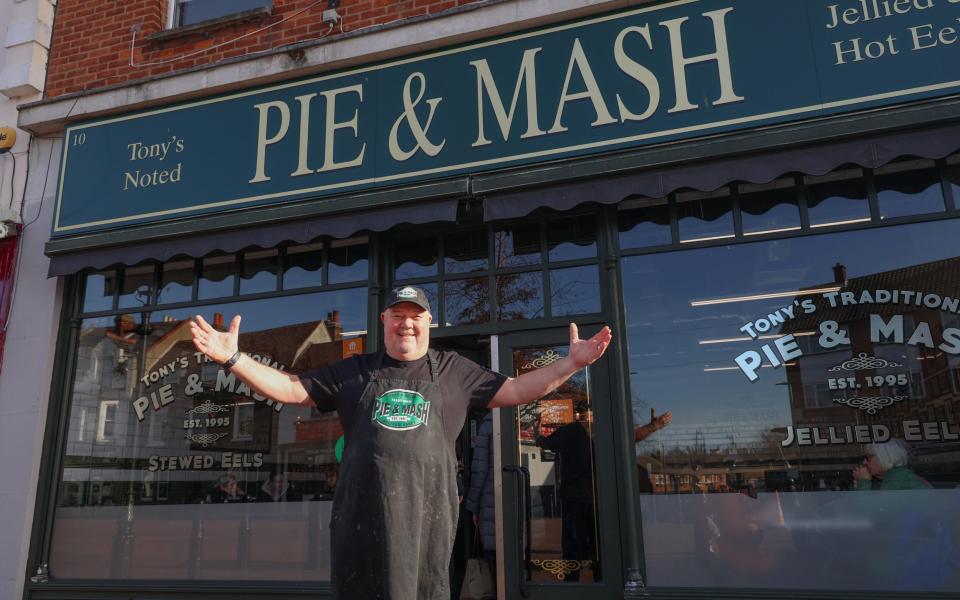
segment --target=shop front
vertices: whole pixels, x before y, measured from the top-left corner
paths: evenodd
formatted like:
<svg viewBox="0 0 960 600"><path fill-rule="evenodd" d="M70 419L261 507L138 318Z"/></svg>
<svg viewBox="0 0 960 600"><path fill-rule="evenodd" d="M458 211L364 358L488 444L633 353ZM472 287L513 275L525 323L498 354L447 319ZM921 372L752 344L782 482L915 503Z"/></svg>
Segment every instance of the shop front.
<svg viewBox="0 0 960 600"><path fill-rule="evenodd" d="M273 403L194 350L188 323L198 313L220 329L242 314L240 349L264 363L297 373L380 348L379 314L388 289L411 284L427 290L434 311L432 342L511 376L537 369L565 355L572 320L584 335L610 324L615 340L606 356L540 402L493 416L497 585L500 598L851 598L960 598L960 552L960 108L954 71L960 4L952 2L842 3L696 0L653 4L384 63L69 124L66 128L49 254L63 303L26 598L324 596L330 593L329 517L344 441L337 415ZM476 547L472 518L463 510L450 574L458 583ZM471 413L457 446L467 489L482 411Z"/></svg>

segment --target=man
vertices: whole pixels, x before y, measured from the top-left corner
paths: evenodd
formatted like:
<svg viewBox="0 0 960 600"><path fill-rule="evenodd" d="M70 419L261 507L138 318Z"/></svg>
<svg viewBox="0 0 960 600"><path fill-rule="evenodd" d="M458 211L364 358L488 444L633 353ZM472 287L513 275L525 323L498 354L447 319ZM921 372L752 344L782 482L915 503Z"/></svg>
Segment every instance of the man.
<svg viewBox="0 0 960 600"><path fill-rule="evenodd" d="M540 435L541 430L538 423L536 444L557 454L558 460L559 495L561 505L562 528L561 539L562 558L580 562L587 559L594 582L600 578L600 566L597 561L596 528L594 509L594 491L593 479L594 471L592 446L593 420L592 410L587 401L577 402L575 420L558 428L545 438ZM568 574L566 581L580 581L580 569Z"/></svg>
<svg viewBox="0 0 960 600"><path fill-rule="evenodd" d="M321 410L337 410L345 433L345 448L331 516L332 579L334 596L341 599L430 600L449 597L448 568L458 512L454 442L462 429L468 406L508 407L535 401L602 356L612 337L607 326L589 340L579 340L576 324L570 324L570 351L564 359L513 379L482 368L454 353L429 351L430 307L424 291L413 286L393 290L380 317L384 328L384 351L356 356L298 376L267 367L238 352L239 316L234 317L227 332L218 332L198 315L190 326L196 348L231 371L256 392L284 404L315 405Z"/></svg>

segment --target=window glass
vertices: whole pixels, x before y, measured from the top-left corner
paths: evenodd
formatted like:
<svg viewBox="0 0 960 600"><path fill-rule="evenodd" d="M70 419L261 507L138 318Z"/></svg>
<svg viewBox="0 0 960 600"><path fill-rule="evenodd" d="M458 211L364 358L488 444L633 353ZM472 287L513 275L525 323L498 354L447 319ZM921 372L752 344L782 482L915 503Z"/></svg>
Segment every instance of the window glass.
<svg viewBox="0 0 960 600"><path fill-rule="evenodd" d="M732 206L729 189L723 188L712 193L690 192L684 192L676 194L676 199L680 239L681 243L685 243L730 238L734 237L734 228Z"/></svg>
<svg viewBox="0 0 960 600"><path fill-rule="evenodd" d="M932 161L904 161L891 164L876 170L876 187L881 218L888 218L944 211L945 207L939 173Z"/></svg>
<svg viewBox="0 0 960 600"><path fill-rule="evenodd" d="M244 252L241 264L240 294L250 294L268 292L277 290L278 258L278 252L275 248L270 250L260 250Z"/></svg>
<svg viewBox="0 0 960 600"><path fill-rule="evenodd" d="M166 304L191 301L194 278L195 260L189 260L172 261L162 265L160 289L157 304Z"/></svg>
<svg viewBox="0 0 960 600"><path fill-rule="evenodd" d="M85 278L85 288L82 311L86 313L109 310L113 309L113 298L116 288L118 274L114 269L105 271L89 273Z"/></svg>
<svg viewBox="0 0 960 600"><path fill-rule="evenodd" d="M331 242L328 271L329 284L334 284L367 280L369 275L368 268L368 247L366 237L348 240L335 240Z"/></svg>
<svg viewBox="0 0 960 600"><path fill-rule="evenodd" d="M808 210L811 228L847 225L870 221L870 211L867 191L862 169L846 169L818 177L805 177Z"/></svg>
<svg viewBox="0 0 960 600"><path fill-rule="evenodd" d="M960 233L960 220L941 221L624 258L623 265L630 379L647 572L651 586L864 590L948 592L960 584L952 550L960 543L960 461L954 448L960 436L955 366L960 364L960 254L954 241Z"/></svg>
<svg viewBox="0 0 960 600"><path fill-rule="evenodd" d="M444 324L448 326L486 323L490 321L489 281L486 276L445 282L444 287L445 316Z"/></svg>
<svg viewBox="0 0 960 600"><path fill-rule="evenodd" d="M502 274L496 277L496 288L498 308L498 320L507 321L540 318L544 317L543 273L539 271L534 272Z"/></svg>
<svg viewBox="0 0 960 600"><path fill-rule="evenodd" d="M952 190L954 206L960 206L960 155L955 155L948 158L947 161L946 175L948 183Z"/></svg>
<svg viewBox="0 0 960 600"><path fill-rule="evenodd" d="M579 216L548 219L547 226L548 260L552 262L595 257L597 256L596 228L595 218L591 215L579 215Z"/></svg>
<svg viewBox="0 0 960 600"><path fill-rule="evenodd" d="M175 26L186 26L252 9L264 7L272 7L272 0L176 0L176 10L174 22Z"/></svg>
<svg viewBox="0 0 960 600"><path fill-rule="evenodd" d="M506 268L540 264L541 260L540 233L540 224L536 222L523 222L495 229L494 233L495 253L495 268Z"/></svg>
<svg viewBox="0 0 960 600"><path fill-rule="evenodd" d="M288 247L286 251L285 264L283 278L283 289L291 289L319 286L322 284L322 277L323 243L313 243Z"/></svg>
<svg viewBox="0 0 960 600"><path fill-rule="evenodd" d="M201 266L201 274L198 289L198 299L208 299L232 296L234 292L235 262L233 255L212 255L202 259Z"/></svg>
<svg viewBox="0 0 960 600"><path fill-rule="evenodd" d="M54 521L50 570L61 578L110 579L173 579L329 581L329 534L330 506L337 479L337 442L343 435L336 415L305 407L278 405L253 393L216 364L199 360L190 340L189 317L198 312L216 327L225 328L234 314L243 315L239 346L255 359L298 373L365 350L367 288L168 310L161 309L82 321L69 406L69 426Z"/></svg>
<svg viewBox="0 0 960 600"><path fill-rule="evenodd" d="M518 406L516 410L516 461L530 472L529 493L531 500L527 520L529 526L530 568L521 575L529 581L550 585L553 593L561 587L574 588L582 584L604 581L603 563L606 558L599 552L603 537L618 533L598 526L604 517L597 512L597 465L596 450L597 432L593 418L595 377L591 377L591 366L579 370L553 392L533 403ZM519 376L547 366L566 356L568 347L542 345L513 349L513 376ZM546 598L560 595L546 594Z"/></svg>
<svg viewBox="0 0 960 600"><path fill-rule="evenodd" d="M122 284L118 300L118 308L138 308L151 303L155 284L155 268L153 264L125 268L123 272Z"/></svg>
<svg viewBox="0 0 960 600"><path fill-rule="evenodd" d="M670 210L667 198L656 199L642 198L624 202L618 215L618 224L620 248L638 248L670 244L672 240Z"/></svg>
<svg viewBox="0 0 960 600"><path fill-rule="evenodd" d="M797 194L793 179L789 178L762 185L744 184L739 187L739 196L743 233L747 236L786 232L800 229L800 215Z"/></svg>
<svg viewBox="0 0 960 600"><path fill-rule="evenodd" d="M593 313L600 312L600 288L598 268L594 265L561 269L551 269L550 274L551 316L558 316Z"/></svg>
<svg viewBox="0 0 960 600"><path fill-rule="evenodd" d="M457 233L444 236L444 266L446 273L454 274L488 269L488 241L486 228L469 231L458 231Z"/></svg>
<svg viewBox="0 0 960 600"><path fill-rule="evenodd" d="M435 276L437 272L438 255L437 248L437 237L422 234L415 236L408 235L397 237L394 246L395 279L399 280L411 278Z"/></svg>

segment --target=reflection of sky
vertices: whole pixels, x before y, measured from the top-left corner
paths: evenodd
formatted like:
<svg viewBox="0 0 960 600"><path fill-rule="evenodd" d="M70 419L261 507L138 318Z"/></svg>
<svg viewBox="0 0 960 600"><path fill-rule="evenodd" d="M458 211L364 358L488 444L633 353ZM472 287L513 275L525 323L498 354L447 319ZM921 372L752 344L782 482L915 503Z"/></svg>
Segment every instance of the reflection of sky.
<svg viewBox="0 0 960 600"><path fill-rule="evenodd" d="M707 372L703 369L735 366L734 357L747 350L760 350L760 343L752 341L700 345L700 340L742 337L740 326L793 302L791 297L692 307L690 301L795 290L833 282L832 267L838 262L846 266L849 279L957 256L956 241L960 228L957 220L901 226L625 258L623 266L632 394L637 425L648 422L650 409L674 412L673 430L731 426L758 431L790 424L788 390L783 369L762 368L759 379L751 385L740 370ZM669 439L669 429L663 433L665 443Z"/></svg>
<svg viewBox="0 0 960 600"><path fill-rule="evenodd" d="M367 288L343 290L279 297L263 300L253 300L170 310L158 309L151 316L151 321L155 323L168 318L175 320L187 319L198 314L204 317L208 322L212 321L214 313L222 313L227 325L234 315L242 315L241 332L250 332L326 319L329 312L338 310L343 332L367 330Z"/></svg>

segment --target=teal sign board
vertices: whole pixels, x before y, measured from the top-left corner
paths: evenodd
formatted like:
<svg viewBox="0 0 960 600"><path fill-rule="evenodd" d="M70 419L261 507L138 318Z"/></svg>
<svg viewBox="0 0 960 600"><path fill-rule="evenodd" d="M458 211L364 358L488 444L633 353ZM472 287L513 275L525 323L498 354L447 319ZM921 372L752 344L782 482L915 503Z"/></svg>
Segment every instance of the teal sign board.
<svg viewBox="0 0 960 600"><path fill-rule="evenodd" d="M134 114L77 124L67 129L53 235L61 236L263 205L326 197L367 189L628 148L954 93L960 85L960 0L683 0L653 5L404 59Z"/></svg>

